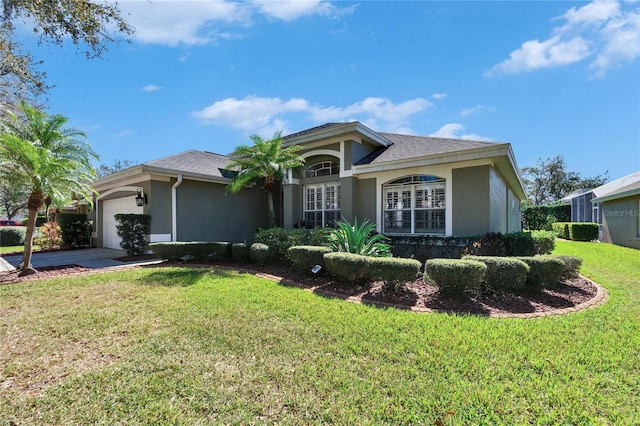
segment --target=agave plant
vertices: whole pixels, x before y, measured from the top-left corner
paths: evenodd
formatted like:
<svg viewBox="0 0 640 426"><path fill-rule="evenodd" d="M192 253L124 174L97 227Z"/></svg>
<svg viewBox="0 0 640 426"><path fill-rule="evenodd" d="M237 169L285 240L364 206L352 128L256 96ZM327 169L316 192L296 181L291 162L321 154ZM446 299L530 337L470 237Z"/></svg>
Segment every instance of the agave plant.
<svg viewBox="0 0 640 426"><path fill-rule="evenodd" d="M366 220L359 224L355 217L353 226L345 220L336 222L337 228L329 234L328 239L329 247L336 252L345 252L376 257L391 257L391 246L385 243L388 239L383 235L375 233L375 225Z"/></svg>

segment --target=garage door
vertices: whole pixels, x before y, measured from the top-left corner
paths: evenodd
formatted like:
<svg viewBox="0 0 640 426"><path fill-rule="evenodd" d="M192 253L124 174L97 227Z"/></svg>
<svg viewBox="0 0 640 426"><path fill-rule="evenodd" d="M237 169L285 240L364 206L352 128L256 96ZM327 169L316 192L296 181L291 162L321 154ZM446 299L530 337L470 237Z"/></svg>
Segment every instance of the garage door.
<svg viewBox="0 0 640 426"><path fill-rule="evenodd" d="M143 207L137 207L134 195L125 197L102 201L103 235L103 247L121 250L120 243L121 239L117 234L115 214L143 214Z"/></svg>

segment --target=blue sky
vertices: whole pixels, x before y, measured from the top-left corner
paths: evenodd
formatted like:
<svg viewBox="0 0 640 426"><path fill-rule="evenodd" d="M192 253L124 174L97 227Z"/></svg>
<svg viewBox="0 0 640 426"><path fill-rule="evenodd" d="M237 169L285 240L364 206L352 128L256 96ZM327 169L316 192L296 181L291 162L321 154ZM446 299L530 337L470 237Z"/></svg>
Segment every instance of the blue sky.
<svg viewBox="0 0 640 426"><path fill-rule="evenodd" d="M614 179L640 170L640 2L619 1L595 2L484 2L372 2L278 1L222 2L145 0L119 2L120 8L137 31L131 42L111 46L102 59L88 59L73 46L37 46L37 40L25 31L21 39L37 58L45 60L42 69L54 87L49 94L49 112L69 116L70 124L86 132L102 163L111 164L116 159L144 162L192 148L227 154L237 145L249 143L248 134L272 135L276 131L293 132L327 122L357 120L379 131L511 142L519 167L534 165L537 159L563 155L570 169L589 177L606 172Z"/></svg>

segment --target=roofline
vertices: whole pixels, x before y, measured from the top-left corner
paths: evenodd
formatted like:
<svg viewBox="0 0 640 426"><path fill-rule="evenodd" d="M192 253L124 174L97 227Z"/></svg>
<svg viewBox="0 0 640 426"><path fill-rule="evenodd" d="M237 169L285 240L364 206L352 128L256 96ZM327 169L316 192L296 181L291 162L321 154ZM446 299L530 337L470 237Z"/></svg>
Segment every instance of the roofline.
<svg viewBox="0 0 640 426"><path fill-rule="evenodd" d="M483 159L495 157L505 157L508 161L510 165L518 187L514 189L521 200L526 200L526 192L518 166L510 143L497 143L490 146L425 156L370 164L355 165L351 168L354 176L359 174L368 173L373 173L386 170L390 167L404 165L405 168L448 163Z"/></svg>
<svg viewBox="0 0 640 426"><path fill-rule="evenodd" d="M107 185L114 182L144 174L146 173L177 178L178 175L182 175L186 179L203 181L216 183L227 184L231 179L220 177L197 173L189 172L173 169L154 166L150 166L146 164L142 164L123 170L119 171L97 179L93 183L94 187Z"/></svg>
<svg viewBox="0 0 640 426"><path fill-rule="evenodd" d="M591 202L596 203L613 200L617 199L624 198L636 195L640 195L640 188L636 188L618 193L615 193L592 199Z"/></svg>
<svg viewBox="0 0 640 426"><path fill-rule="evenodd" d="M353 132L358 132L383 147L387 147L393 144L392 142L378 133L367 127L358 121L339 124L328 128L320 129L316 131L291 138L283 142L282 146L298 145L303 144L320 139L335 136L346 133Z"/></svg>

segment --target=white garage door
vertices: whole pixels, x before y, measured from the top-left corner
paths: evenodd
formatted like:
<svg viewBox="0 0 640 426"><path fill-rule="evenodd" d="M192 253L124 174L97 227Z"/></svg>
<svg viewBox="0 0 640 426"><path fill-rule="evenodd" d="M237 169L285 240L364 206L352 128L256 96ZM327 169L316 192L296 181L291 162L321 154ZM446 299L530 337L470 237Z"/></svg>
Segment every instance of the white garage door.
<svg viewBox="0 0 640 426"><path fill-rule="evenodd" d="M103 247L121 250L120 243L121 239L117 234L116 221L114 217L115 214L143 214L143 207L137 207L134 195L125 197L113 199L103 201L102 205L103 231Z"/></svg>

